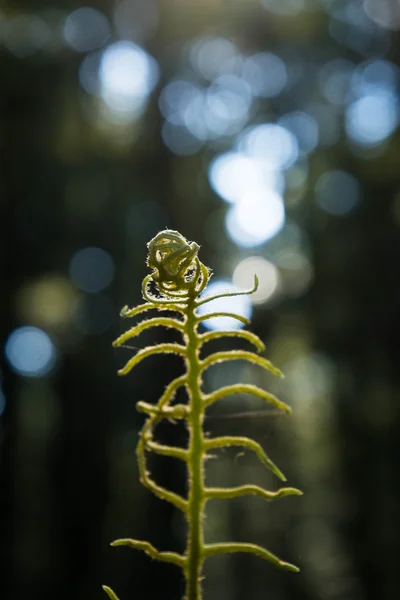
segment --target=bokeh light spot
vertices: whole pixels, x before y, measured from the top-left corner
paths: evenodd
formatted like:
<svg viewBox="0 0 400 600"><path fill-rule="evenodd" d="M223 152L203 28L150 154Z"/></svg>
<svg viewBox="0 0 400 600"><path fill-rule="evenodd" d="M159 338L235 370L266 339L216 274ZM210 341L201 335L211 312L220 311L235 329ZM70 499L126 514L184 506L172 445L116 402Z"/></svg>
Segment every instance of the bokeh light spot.
<svg viewBox="0 0 400 600"><path fill-rule="evenodd" d="M398 105L396 96L392 93L380 90L362 97L351 104L346 111L345 125L347 134L352 141L360 145L367 146L373 146L382 142L393 133L398 124Z"/></svg>
<svg viewBox="0 0 400 600"><path fill-rule="evenodd" d="M319 129L318 124L312 116L304 112L298 111L293 112L285 115L279 120L279 124L296 136L298 144L300 150L306 154L311 153L317 147L319 140Z"/></svg>
<svg viewBox="0 0 400 600"><path fill-rule="evenodd" d="M252 314L252 304L248 295L220 298L209 302L199 307L198 312L201 315L209 314L215 312L232 312L244 317L250 319ZM229 330L242 328L244 325L239 321L230 317L215 317L207 320L203 323L206 328L214 330ZM228 281L220 280L215 280L208 285L206 293L203 298L209 296L226 292L242 291Z"/></svg>
<svg viewBox="0 0 400 600"><path fill-rule="evenodd" d="M48 275L41 278L25 284L18 291L15 302L17 314L21 320L46 329L51 332L54 331L60 332L69 328L74 314L78 306L78 302L79 294L70 281L66 277L62 277L58 275Z"/></svg>
<svg viewBox="0 0 400 600"><path fill-rule="evenodd" d="M90 94L98 94L100 90L99 71L102 55L102 51L96 51L88 54L82 61L79 68L79 73L78 75L80 84L85 91Z"/></svg>
<svg viewBox="0 0 400 600"><path fill-rule="evenodd" d="M329 33L335 40L354 51L364 56L368 56L375 55L382 56L387 52L390 47L390 39L386 32L375 25L368 17L363 8L361 1L350 2L336 3L332 7L332 17L329 23ZM378 5L384 3L380 1L375 3Z"/></svg>
<svg viewBox="0 0 400 600"><path fill-rule="evenodd" d="M69 274L71 279L78 288L88 293L96 293L101 291L108 287L113 280L115 271L114 262L109 253L97 247L87 247L76 252L71 259L69 267Z"/></svg>
<svg viewBox="0 0 400 600"><path fill-rule="evenodd" d="M363 63L356 68L352 77L352 88L354 93L358 95L365 95L370 93L374 93L380 90L389 93L396 93L399 80L399 68L388 60L375 59Z"/></svg>
<svg viewBox="0 0 400 600"><path fill-rule="evenodd" d="M238 263L233 274L233 283L239 288L248 289L252 287L255 273L258 277L259 283L258 289L250 297L251 301L256 304L265 302L273 297L279 289L279 274L277 269L274 264L260 256L253 256L244 259Z"/></svg>
<svg viewBox="0 0 400 600"><path fill-rule="evenodd" d="M241 130L248 120L252 99L252 95L249 87L246 82L242 79L233 75L222 75L211 84L207 92L204 117L201 113L196 112L196 120L205 119L210 131L209 137L217 137L221 135L231 135Z"/></svg>
<svg viewBox="0 0 400 600"><path fill-rule="evenodd" d="M148 96L157 84L159 77L159 67L157 62L146 52L140 47L132 42L126 41L120 41L108 46L101 57L99 72L101 95L106 105L113 111L121 115L134 116L142 110Z"/></svg>
<svg viewBox="0 0 400 600"><path fill-rule="evenodd" d="M290 390L291 397L299 404L299 408L303 407L306 408L308 403L318 399L330 393L333 384L334 372L332 363L323 355L314 353L302 355L297 357L284 366L284 371Z"/></svg>
<svg viewBox="0 0 400 600"><path fill-rule="evenodd" d="M352 77L354 70L354 64L347 60L339 58L328 62L321 71L319 75L320 84L323 95L333 104L338 105L344 105L347 101Z"/></svg>
<svg viewBox="0 0 400 600"><path fill-rule="evenodd" d="M219 37L210 37L201 38L194 43L190 51L190 60L194 68L206 79L211 80L222 72L225 64L235 59L238 55L238 51L236 45L229 40Z"/></svg>
<svg viewBox="0 0 400 600"><path fill-rule="evenodd" d="M398 2L395 0L364 0L364 10L371 20L381 27L386 29L399 30L400 28L400 11Z"/></svg>
<svg viewBox="0 0 400 600"><path fill-rule="evenodd" d="M1 35L4 46L13 54L17 57L23 59L33 55L44 47L50 39L51 33L49 28L45 21L36 15L22 14L6 20L2 28Z"/></svg>
<svg viewBox="0 0 400 600"><path fill-rule="evenodd" d="M285 128L280 125L274 124L263 124L252 128L244 134L239 141L239 149L250 156L258 158L262 160L265 166L273 170L282 170L287 168L293 164L297 159L299 153L297 140L293 134Z"/></svg>
<svg viewBox="0 0 400 600"><path fill-rule="evenodd" d="M319 206L326 212L333 215L342 216L347 214L353 211L360 201L360 186L356 178L347 172L339 170L333 170L327 172L320 176L315 187L316 199Z"/></svg>
<svg viewBox="0 0 400 600"><path fill-rule="evenodd" d="M13 331L7 339L5 347L5 354L12 369L18 374L31 377L41 377L50 373L54 366L56 361L56 349L51 339L45 332L38 328L30 326L24 326Z"/></svg>
<svg viewBox="0 0 400 600"><path fill-rule="evenodd" d="M282 199L278 194L271 190L263 190L251 193L250 195L243 198L227 211L225 225L228 235L235 244L241 247L256 247L268 241L278 234L284 225L285 221L285 214L284 205Z"/></svg>
<svg viewBox="0 0 400 600"><path fill-rule="evenodd" d="M78 52L88 52L99 48L105 44L111 35L109 23L105 15L98 10L90 7L81 7L71 13L67 18L64 25L63 32L65 40L70 47Z"/></svg>
<svg viewBox="0 0 400 600"><path fill-rule="evenodd" d="M173 125L183 125L185 121L185 113L190 104L196 101L197 98L201 98L203 94L201 88L189 81L177 79L169 82L163 89L160 95L159 104L161 112L165 118Z"/></svg>
<svg viewBox="0 0 400 600"><path fill-rule="evenodd" d="M251 157L239 152L228 152L214 158L210 165L208 174L210 183L215 192L227 202L234 203L238 201L247 193L252 190L257 190L266 188L282 192L284 185L283 177L280 172L271 170L265 167L262 162L256 158Z"/></svg>
<svg viewBox="0 0 400 600"><path fill-rule="evenodd" d="M184 126L190 134L201 142L205 142L209 136L209 128L205 117L208 111L207 106L206 91L198 87L182 111L182 118Z"/></svg>
<svg viewBox="0 0 400 600"><path fill-rule="evenodd" d="M260 97L269 98L277 96L282 92L286 85L288 80L288 76L286 66L282 59L274 54L267 52L261 52L250 57L245 61L243 71L243 77L249 86L253 94Z"/></svg>
<svg viewBox="0 0 400 600"><path fill-rule="evenodd" d="M201 143L217 139L222 136L230 136L240 132L248 120L253 97L247 83L235 75L227 74L218 77L207 87L198 85L186 80L177 79L168 83L160 93L159 106L161 112L169 124L182 127ZM170 127L166 126L166 145L174 146L169 140L175 135L182 137L182 132L174 132Z"/></svg>

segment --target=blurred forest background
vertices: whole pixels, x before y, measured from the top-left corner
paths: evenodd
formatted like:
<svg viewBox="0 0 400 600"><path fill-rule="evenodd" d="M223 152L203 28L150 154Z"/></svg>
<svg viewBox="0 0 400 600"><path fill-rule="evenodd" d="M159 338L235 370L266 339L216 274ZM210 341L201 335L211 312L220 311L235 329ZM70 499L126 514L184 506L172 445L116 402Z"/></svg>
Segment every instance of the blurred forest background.
<svg viewBox="0 0 400 600"><path fill-rule="evenodd" d="M256 271L262 284L252 301L235 307L253 317L252 329L267 343L267 356L287 374L280 384L247 367L215 366L204 384L209 389L238 380L263 384L293 407L292 417L231 417L265 408L245 397L222 401L205 426L212 433L247 434L257 439L304 495L267 504L257 497L210 503L206 525L208 541L254 541L301 567L300 575L283 572L251 556L216 557L206 562L205 600L381 600L399 597L400 515L400 340L399 40L400 4L398 0L95 0L87 4L66 0L0 1L1 124L0 129L1 358L0 369L0 595L6 600L92 600L105 597L100 584L111 585L121 598L179 600L183 587L179 571L126 548L111 549L108 543L119 536L148 539L159 549L182 549L186 524L171 506L155 498L139 484L134 450L143 417L135 412L136 400L156 401L167 382L183 368L176 357L151 358L122 380L115 374L130 352L111 348L112 340L131 324L118 318L120 307L140 302L140 283L145 274L146 242L166 226L201 244L200 259L214 270L215 285L248 287ZM210 463L209 479L226 486L255 481L274 489L278 484L253 457L226 452ZM185 492L185 472L172 461L162 458L150 462L154 477L170 489ZM160 440L184 442L184 433L175 425L160 428ZM138 345L169 339L161 330L137 340Z"/></svg>

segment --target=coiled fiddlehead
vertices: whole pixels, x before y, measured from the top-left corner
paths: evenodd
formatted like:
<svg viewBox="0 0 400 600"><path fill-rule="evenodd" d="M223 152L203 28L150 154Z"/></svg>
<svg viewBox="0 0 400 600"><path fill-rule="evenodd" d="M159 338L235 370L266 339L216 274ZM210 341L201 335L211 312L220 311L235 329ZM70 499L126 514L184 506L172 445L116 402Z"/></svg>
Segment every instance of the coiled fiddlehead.
<svg viewBox="0 0 400 600"><path fill-rule="evenodd" d="M173 504L185 514L188 524L188 536L185 554L159 551L150 542L131 539L122 539L112 542L113 546L126 545L143 551L153 558L177 565L183 570L186 582L185 600L201 600L201 576L204 559L216 554L239 552L251 553L272 563L278 567L298 572L298 567L281 560L269 551L255 544L234 542L205 544L203 533L203 519L206 501L217 498L233 498L249 494L257 495L268 501L289 495L302 495L299 490L289 487L268 491L256 485L246 485L230 488L211 488L205 486L204 463L208 453L214 449L236 446L252 451L280 480L285 481L285 476L266 454L261 445L246 437L229 436L206 438L203 429L203 421L207 407L232 394L249 394L260 398L285 413L291 413L290 407L256 385L238 384L227 386L208 394L202 392L202 375L211 365L225 361L246 360L280 377L281 372L268 361L254 352L239 350L216 352L201 360L199 351L208 341L228 335L248 341L259 352L264 351L264 344L255 334L246 331L198 333L198 325L207 319L218 316L232 317L247 325L248 320L236 314L219 312L198 315L198 307L217 298L253 293L257 288L258 282L256 276L253 289L241 292L225 293L203 298L199 296L205 289L212 274L198 258L199 245L190 243L177 231L167 230L161 232L149 242L147 264L153 271L143 280L142 292L145 303L131 309L123 307L121 317L130 318L150 310L176 312L175 316L157 316L143 321L120 336L113 345L120 346L150 327L162 326L178 330L182 335L182 343L164 343L139 350L118 373L125 376L145 358L153 355L171 353L181 356L185 364L185 372L169 384L155 406L142 401L137 402L137 409L147 415L137 446L137 457L141 483L160 498ZM189 496L185 498L158 485L151 477L146 465L146 452L154 452L161 455L173 457L187 464ZM189 443L186 449L159 444L153 437L157 424L164 419L185 420L189 431ZM178 389L187 388L188 404L172 404ZM119 600L114 592L107 586L102 587L112 600Z"/></svg>

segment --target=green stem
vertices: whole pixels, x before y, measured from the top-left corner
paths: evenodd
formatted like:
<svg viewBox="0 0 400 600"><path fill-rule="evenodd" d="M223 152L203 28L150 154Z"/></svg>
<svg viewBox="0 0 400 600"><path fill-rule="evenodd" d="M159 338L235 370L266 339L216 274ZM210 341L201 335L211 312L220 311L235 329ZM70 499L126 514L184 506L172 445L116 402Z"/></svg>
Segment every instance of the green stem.
<svg viewBox="0 0 400 600"><path fill-rule="evenodd" d="M185 600L201 600L202 595L201 588L201 573L204 560L203 515L205 501L204 478L203 459L205 452L203 430L204 408L200 386L200 379L201 367L198 355L198 347L200 342L197 332L197 319L194 312L195 306L193 302L188 305L188 317L185 327L185 331L187 338L187 385L190 402L190 409L188 420L190 438L188 452L189 497L188 498L187 515L189 531L186 553L187 559L187 565L185 570L186 582Z"/></svg>

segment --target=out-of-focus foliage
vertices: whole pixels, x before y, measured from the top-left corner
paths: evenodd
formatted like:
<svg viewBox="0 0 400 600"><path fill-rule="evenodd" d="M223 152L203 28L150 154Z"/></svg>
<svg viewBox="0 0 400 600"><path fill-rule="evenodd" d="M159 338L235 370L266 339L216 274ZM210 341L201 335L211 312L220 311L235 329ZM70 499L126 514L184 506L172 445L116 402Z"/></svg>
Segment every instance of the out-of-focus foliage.
<svg viewBox="0 0 400 600"><path fill-rule="evenodd" d="M112 583L122 597L146 597L178 599L183 585L178 575L135 554L109 552L107 541L120 536L144 537L160 548L182 549L184 527L175 511L140 488L134 453L141 417L134 413L135 400L153 401L180 367L172 358L163 365L146 364L131 378L116 380L119 359L111 350L111 340L118 335L118 308L138 302L148 239L167 226L202 244L203 261L213 267L215 287L248 287L256 271L261 283L252 303L232 308L251 316L274 361L287 375L276 390L293 408L292 423L262 418L225 418L229 414L260 408L239 398L208 422L210 431L255 436L305 493L303 499L266 507L259 499L236 499L229 511L216 501L206 518L209 540L234 539L263 544L303 567L300 576L285 575L242 556L215 559L206 569L206 599L391 599L396 597L400 491L399 314L400 287L397 276L400 253L399 138L399 55L400 3L396 0L154 0L93 1L89 3L14 0L0 3L1 119L0 243L1 293L0 433L1 597L90 600L99 597L103 580ZM225 454L221 466L209 462L210 484L241 485L241 477L261 485L266 482L250 458ZM211 389L240 381L263 384L257 371L219 367L204 382ZM165 486L184 494L186 474L166 459L152 464L154 476ZM160 429L161 440L184 443L186 432L174 425ZM157 332L153 342L173 339Z"/></svg>

